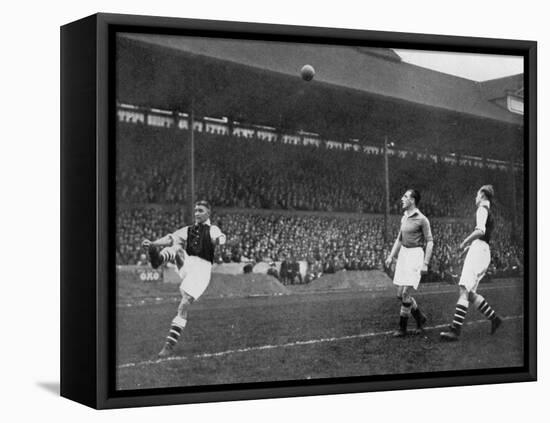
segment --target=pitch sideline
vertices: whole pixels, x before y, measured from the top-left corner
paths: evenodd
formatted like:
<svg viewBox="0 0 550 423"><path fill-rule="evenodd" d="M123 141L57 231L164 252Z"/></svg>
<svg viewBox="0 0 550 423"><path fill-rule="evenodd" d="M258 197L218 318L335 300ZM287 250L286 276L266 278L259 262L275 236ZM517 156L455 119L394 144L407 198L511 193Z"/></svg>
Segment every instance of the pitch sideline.
<svg viewBox="0 0 550 423"><path fill-rule="evenodd" d="M258 351L317 344L335 342L354 339L368 338L393 334L394 330L378 332L369 332L361 334L351 335L340 337L324 338L301 341L297 341L281 344L270 345L272 344L222 351L218 352L197 354L190 356L175 356L152 360L147 360L139 362L122 364L117 366L117 369L121 369L142 366L158 364L171 361L181 361L191 359L197 359L218 357L240 353L245 353L253 351ZM426 330L440 329L450 326L447 323L426 327ZM467 325L471 325L488 322L486 318L464 323ZM523 315L502 317L503 320L514 320L523 319Z"/></svg>

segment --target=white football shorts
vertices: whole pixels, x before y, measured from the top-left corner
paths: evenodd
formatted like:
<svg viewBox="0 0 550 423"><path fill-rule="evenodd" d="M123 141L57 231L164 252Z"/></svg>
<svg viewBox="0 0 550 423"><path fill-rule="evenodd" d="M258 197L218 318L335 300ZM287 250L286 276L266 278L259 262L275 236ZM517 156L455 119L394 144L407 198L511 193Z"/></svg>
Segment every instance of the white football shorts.
<svg viewBox="0 0 550 423"><path fill-rule="evenodd" d="M209 284L211 276L212 264L208 261L196 256L192 256L186 255L183 267L178 272L182 280L180 287L180 291L183 291L190 295L196 300L204 293Z"/></svg>
<svg viewBox="0 0 550 423"><path fill-rule="evenodd" d="M490 249L488 244L484 241L477 239L472 242L465 259L459 283L459 285L465 287L470 292L476 292L480 281L485 275L489 266L491 257L490 256Z"/></svg>
<svg viewBox="0 0 550 423"><path fill-rule="evenodd" d="M409 248L401 246L398 256L393 281L394 285L403 286L411 286L417 289L421 278L421 271L424 260L424 250L420 247Z"/></svg>

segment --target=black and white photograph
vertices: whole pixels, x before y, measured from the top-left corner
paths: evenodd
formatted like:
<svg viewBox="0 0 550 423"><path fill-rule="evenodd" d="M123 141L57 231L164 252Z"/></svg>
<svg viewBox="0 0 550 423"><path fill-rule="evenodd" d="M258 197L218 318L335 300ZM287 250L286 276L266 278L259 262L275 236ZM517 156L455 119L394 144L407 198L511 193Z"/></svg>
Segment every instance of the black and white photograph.
<svg viewBox="0 0 550 423"><path fill-rule="evenodd" d="M525 297L529 282L525 272L527 167L525 162L527 143L524 108L525 58L517 55L468 51L422 50L365 43L308 42L282 39L185 35L121 31L116 33L114 101L115 153L116 243L116 307L115 386L117 391L333 380L461 374L521 370L526 364Z"/></svg>
<svg viewBox="0 0 550 423"><path fill-rule="evenodd" d="M2 421L124 422L323 423L346 421L443 423L543 421L550 384L550 290L548 198L549 167L550 33L543 2L418 1L360 2L213 0L206 2L119 0L40 2L6 2L3 35L2 235Z"/></svg>

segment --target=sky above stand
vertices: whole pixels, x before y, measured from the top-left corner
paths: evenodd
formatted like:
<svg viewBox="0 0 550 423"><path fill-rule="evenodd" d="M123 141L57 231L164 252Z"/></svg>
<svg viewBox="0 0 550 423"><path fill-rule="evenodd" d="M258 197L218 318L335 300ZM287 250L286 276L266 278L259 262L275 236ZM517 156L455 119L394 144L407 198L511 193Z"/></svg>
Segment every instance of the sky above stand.
<svg viewBox="0 0 550 423"><path fill-rule="evenodd" d="M455 53L394 49L404 62L445 73L476 81L484 81L522 73L523 73L523 58L519 56L510 56L479 54Z"/></svg>

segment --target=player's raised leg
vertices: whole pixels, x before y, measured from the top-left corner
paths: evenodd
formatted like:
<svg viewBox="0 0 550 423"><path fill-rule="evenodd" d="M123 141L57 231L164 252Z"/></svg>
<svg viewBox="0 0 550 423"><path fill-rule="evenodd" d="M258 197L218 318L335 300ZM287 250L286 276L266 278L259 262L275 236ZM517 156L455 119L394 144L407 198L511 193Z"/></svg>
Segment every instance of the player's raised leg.
<svg viewBox="0 0 550 423"><path fill-rule="evenodd" d="M173 262L176 260L178 249L181 248L179 245L173 245L172 238L169 236L167 236L153 242L147 239L142 242L142 247L147 251L151 265L154 269L158 268L163 264L167 263L171 261Z"/></svg>

